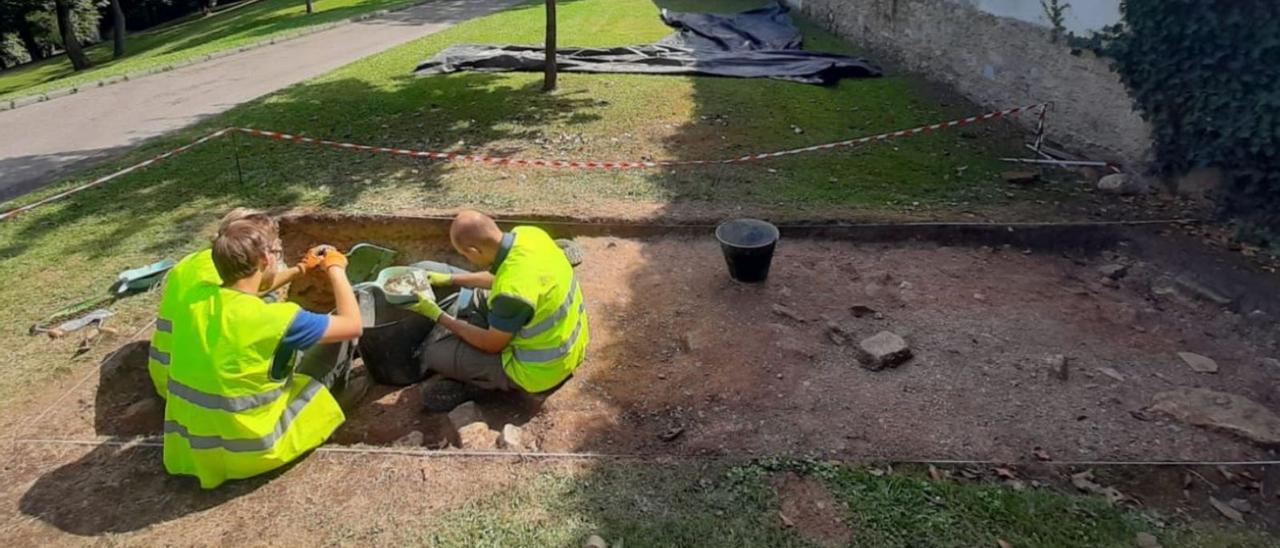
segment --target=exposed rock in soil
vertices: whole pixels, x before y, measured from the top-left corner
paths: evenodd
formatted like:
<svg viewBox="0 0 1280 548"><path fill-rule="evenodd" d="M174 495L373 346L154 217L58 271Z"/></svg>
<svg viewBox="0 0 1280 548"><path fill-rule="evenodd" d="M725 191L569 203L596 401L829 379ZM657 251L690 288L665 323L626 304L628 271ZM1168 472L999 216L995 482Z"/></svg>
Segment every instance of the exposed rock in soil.
<svg viewBox="0 0 1280 548"><path fill-rule="evenodd" d="M1219 369L1217 363L1213 360L1207 357L1197 354L1189 352L1178 352L1178 356L1193 370L1200 373L1217 373Z"/></svg>
<svg viewBox="0 0 1280 548"><path fill-rule="evenodd" d="M524 451L528 448L525 443L525 438L523 430L518 426L511 424L506 424L503 428L501 435L501 446L506 449L514 451Z"/></svg>
<svg viewBox="0 0 1280 548"><path fill-rule="evenodd" d="M1280 374L1280 359L1270 358L1261 358L1260 363L1271 372Z"/></svg>
<svg viewBox="0 0 1280 548"><path fill-rule="evenodd" d="M474 422L458 430L458 434L461 448L468 450L495 450L499 448L499 439L501 435L498 432L491 429L483 422Z"/></svg>
<svg viewBox="0 0 1280 548"><path fill-rule="evenodd" d="M1237 523L1243 523L1244 521L1243 515L1237 510L1213 497L1209 497L1209 502L1211 506L1225 517Z"/></svg>
<svg viewBox="0 0 1280 548"><path fill-rule="evenodd" d="M1146 190L1146 186L1140 179L1120 173L1105 175L1097 182L1097 187L1100 191L1113 194L1128 195L1138 194Z"/></svg>
<svg viewBox="0 0 1280 548"><path fill-rule="evenodd" d="M1163 413L1190 424L1226 431L1263 445L1280 445L1280 417L1261 405L1242 396L1198 388L1185 388L1155 394L1150 410Z"/></svg>
<svg viewBox="0 0 1280 548"><path fill-rule="evenodd" d="M1234 498L1227 502L1232 508L1242 513L1251 513L1254 509L1248 500L1240 498Z"/></svg>
<svg viewBox="0 0 1280 548"><path fill-rule="evenodd" d="M1098 371L1111 378L1117 381L1121 382L1125 381L1125 377L1113 368L1107 367L1099 367Z"/></svg>
<svg viewBox="0 0 1280 548"><path fill-rule="evenodd" d="M396 440L392 445L406 447L419 447L425 445L425 435L420 431L413 431Z"/></svg>
<svg viewBox="0 0 1280 548"><path fill-rule="evenodd" d="M1221 292L1184 275L1176 278L1174 281L1183 292L1195 298L1205 301L1224 306L1231 303L1232 299Z"/></svg>
<svg viewBox="0 0 1280 548"><path fill-rule="evenodd" d="M1124 494L1114 487L1106 487L1096 482L1091 470L1085 471L1071 475L1071 484L1081 492L1104 496L1112 504L1123 502L1128 498Z"/></svg>
<svg viewBox="0 0 1280 548"><path fill-rule="evenodd" d="M912 352L905 340L897 334L887 331L882 331L877 334L862 341L859 345L860 355L859 357L864 367L871 370L878 370L888 367L895 367L911 358Z"/></svg>
<svg viewBox="0 0 1280 548"><path fill-rule="evenodd" d="M1050 376L1061 381L1067 381L1069 378L1069 368L1070 358L1063 355L1054 355L1047 358L1048 367Z"/></svg>
<svg viewBox="0 0 1280 548"><path fill-rule="evenodd" d="M1114 280L1118 280L1124 278L1128 272L1128 266L1122 264L1114 263L1101 266L1098 270L1107 278Z"/></svg>
<svg viewBox="0 0 1280 548"><path fill-rule="evenodd" d="M608 544L603 538L598 535L593 534L586 538L583 543L583 548L608 548Z"/></svg>
<svg viewBox="0 0 1280 548"><path fill-rule="evenodd" d="M462 428L477 422L483 422L483 418L477 405L473 401L468 401L458 406L448 413L449 420L455 430L461 431Z"/></svg>
<svg viewBox="0 0 1280 548"><path fill-rule="evenodd" d="M792 320L794 321L803 323L806 320L800 316L797 312L786 306L779 304L774 304L772 307L772 311L776 314Z"/></svg>

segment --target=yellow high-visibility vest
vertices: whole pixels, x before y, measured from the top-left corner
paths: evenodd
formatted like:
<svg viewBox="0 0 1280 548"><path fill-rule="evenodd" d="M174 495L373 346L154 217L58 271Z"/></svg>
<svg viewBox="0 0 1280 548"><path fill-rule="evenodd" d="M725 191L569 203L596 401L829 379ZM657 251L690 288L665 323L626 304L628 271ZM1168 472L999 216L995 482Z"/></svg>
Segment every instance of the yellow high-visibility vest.
<svg viewBox="0 0 1280 548"><path fill-rule="evenodd" d="M323 443L346 418L325 385L296 371L284 380L273 380L269 374L275 353L300 307L292 303L264 303L259 297L220 287L203 285L190 290L188 307L175 315L165 412L163 454L165 467L169 473L196 476L204 489L214 488L229 479L248 478L282 466Z"/></svg>
<svg viewBox="0 0 1280 548"><path fill-rule="evenodd" d="M167 275L161 301L155 323L155 327L150 343L148 362L148 371L157 394L162 398L167 398L168 371L171 362L173 319L183 309L187 307L187 297L190 289L203 285L221 286L221 279L212 260L211 250L206 249L186 256L173 267Z"/></svg>
<svg viewBox="0 0 1280 548"><path fill-rule="evenodd" d="M503 354L504 370L511 379L527 391L535 393L553 388L567 378L584 361L589 340L589 329L583 293L563 252L545 232L535 227L522 226L511 230L515 236L513 245L495 273L489 303L499 296L514 298L530 304L534 311L533 316L515 335Z"/></svg>

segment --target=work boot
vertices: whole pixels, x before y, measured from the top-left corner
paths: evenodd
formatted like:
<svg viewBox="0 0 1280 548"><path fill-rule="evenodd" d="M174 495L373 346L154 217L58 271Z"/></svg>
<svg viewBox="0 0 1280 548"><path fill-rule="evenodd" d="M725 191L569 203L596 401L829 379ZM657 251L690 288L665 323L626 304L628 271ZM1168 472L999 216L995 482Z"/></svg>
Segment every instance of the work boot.
<svg viewBox="0 0 1280 548"><path fill-rule="evenodd" d="M575 267L581 264L585 258L585 252L577 243L569 239L556 239L555 242L557 246L561 248L571 266Z"/></svg>
<svg viewBox="0 0 1280 548"><path fill-rule="evenodd" d="M424 408L429 412L447 412L471 399L477 390L462 382L442 377L437 375L424 382L421 391Z"/></svg>
<svg viewBox="0 0 1280 548"><path fill-rule="evenodd" d="M343 382L342 386L338 387L334 396L340 407L345 413L350 414L361 402L367 393L372 383L371 379L365 374L361 374L357 377L353 371L352 375Z"/></svg>

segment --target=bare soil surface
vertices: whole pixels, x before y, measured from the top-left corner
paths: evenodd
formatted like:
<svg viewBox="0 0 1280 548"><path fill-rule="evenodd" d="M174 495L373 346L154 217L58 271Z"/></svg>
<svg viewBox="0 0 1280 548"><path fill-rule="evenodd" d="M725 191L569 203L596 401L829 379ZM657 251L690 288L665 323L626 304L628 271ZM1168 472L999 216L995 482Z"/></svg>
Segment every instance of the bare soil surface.
<svg viewBox="0 0 1280 548"><path fill-rule="evenodd" d="M1270 459L1275 453L1226 434L1180 424L1144 411L1153 394L1176 387L1203 387L1242 395L1275 409L1280 406L1276 372L1261 359L1279 355L1273 315L1241 314L1183 293L1153 292L1159 281L1185 272L1175 253L1139 253L1125 244L1091 255L921 243L875 244L792 238L780 243L768 283L748 286L729 280L717 243L708 237L578 237L588 259L577 271L587 296L593 336L589 359L570 382L544 400L489 394L476 400L490 425L520 424L542 452L599 452L662 456L807 454L846 459L987 459L1009 461L1133 460ZM262 478L208 494L162 472L158 449L148 447L74 446L20 442L13 447L0 500L15 506L5 530L32 543L58 538L59 531L85 535L146 529L164 539L180 535L178 518L217 507L218 522L202 524L210 542L229 543L256 539L258 512L283 497L281 514L311 521L352 511L403 515L404 500L418 516L461 504L474 490L495 489L530 469L485 462L449 465L445 461L316 454L285 472L291 481ZM74 391L79 372L4 415L2 429L17 438L120 439L159 432L161 417L145 372L145 341L125 345ZM1258 467L1250 478L1199 468L1205 482L1178 467L1148 474L1099 473L1099 481L1116 486L1146 506L1193 507L1192 515L1213 517L1206 497L1250 499L1268 527L1280 522L1272 508L1276 470ZM335 436L333 447L392 444L411 431L421 431L428 448L457 443L444 415L424 413L416 387L376 386ZM440 234L357 222L338 230L285 232L290 254L324 240L344 248L365 240L402 250L401 263L431 258L455 261ZM907 338L915 357L895 368L869 372L857 362L856 342L886 329ZM1183 350L1216 359L1218 374L1195 373L1176 357ZM346 493L338 504L317 511L305 502L318 496L313 487ZM1050 377L1048 361L1057 354L1069 358L1068 380ZM781 499L818 496L784 480L775 486ZM1118 282L1105 281L1099 268L1114 263L1129 267ZM292 294L306 302L324 289L300 282ZM320 541L349 538L320 528L302 536ZM484 480L458 489L459 470ZM416 497L426 481L434 496ZM1166 248L1185 244L1166 234ZM365 498L370 484L386 491ZM379 539L376 526L359 538Z"/></svg>
<svg viewBox="0 0 1280 548"><path fill-rule="evenodd" d="M477 402L495 430L508 423L524 426L544 451L708 455L818 454L841 458L1030 460L1036 447L1058 460L1237 460L1267 458L1270 452L1232 436L1182 424L1143 411L1155 393L1177 387L1203 387L1242 395L1265 404L1280 404L1273 371L1262 360L1277 353L1275 335L1263 323L1184 296L1153 294L1150 284L1169 275L1161 266L1114 251L1086 257L996 249L909 244L892 246L791 239L779 245L769 282L755 286L729 280L718 246L711 238L668 237L642 239L578 238L588 257L577 273L587 294L592 340L589 359L570 382L544 401L489 393ZM143 349L133 350L131 366L106 390L86 387L74 406L50 414L43 429L65 438L157 432L159 418L135 403L148 392ZM334 439L339 443L389 444L412 430L422 431L429 447L452 442L447 419L423 412L416 388L376 387ZM910 343L915 357L899 367L874 372L859 366L857 343L881 331L895 332ZM440 256L440 241L408 245L380 240L403 250L405 261ZM1216 374L1196 373L1178 358L1180 350L1214 358L1222 369ZM1128 274L1117 282L1104 281L1099 265L1128 264ZM1055 354L1068 359L1067 381L1049 375ZM299 295L323 293L300 283Z"/></svg>

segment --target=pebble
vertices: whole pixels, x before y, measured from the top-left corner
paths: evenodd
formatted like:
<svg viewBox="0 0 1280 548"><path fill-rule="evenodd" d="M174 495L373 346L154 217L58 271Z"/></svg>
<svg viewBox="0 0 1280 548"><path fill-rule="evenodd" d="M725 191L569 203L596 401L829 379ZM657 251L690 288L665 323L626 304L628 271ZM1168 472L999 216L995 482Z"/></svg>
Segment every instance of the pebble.
<svg viewBox="0 0 1280 548"><path fill-rule="evenodd" d="M1106 277L1114 280L1118 280L1126 276L1128 271L1128 266L1116 263L1104 265L1098 269L1101 274Z"/></svg>
<svg viewBox="0 0 1280 548"><path fill-rule="evenodd" d="M1099 367L1098 370L1105 375L1114 379L1114 380L1122 382L1125 381L1125 377L1118 372L1114 369L1109 367Z"/></svg>
<svg viewBox="0 0 1280 548"><path fill-rule="evenodd" d="M1069 371L1070 359L1064 355L1052 355L1047 360L1049 368L1049 375L1052 377L1062 381L1067 381L1069 377Z"/></svg>
<svg viewBox="0 0 1280 548"><path fill-rule="evenodd" d="M461 448L468 450L495 450L499 448L500 433L491 429L484 422L475 422L464 427L458 431Z"/></svg>
<svg viewBox="0 0 1280 548"><path fill-rule="evenodd" d="M1195 371L1201 373L1217 373L1219 369L1218 365L1213 359L1197 354L1189 352L1178 352L1178 356L1190 367Z"/></svg>
<svg viewBox="0 0 1280 548"><path fill-rule="evenodd" d="M598 535L593 534L586 538L583 543L583 548L608 548L608 544L603 538Z"/></svg>

